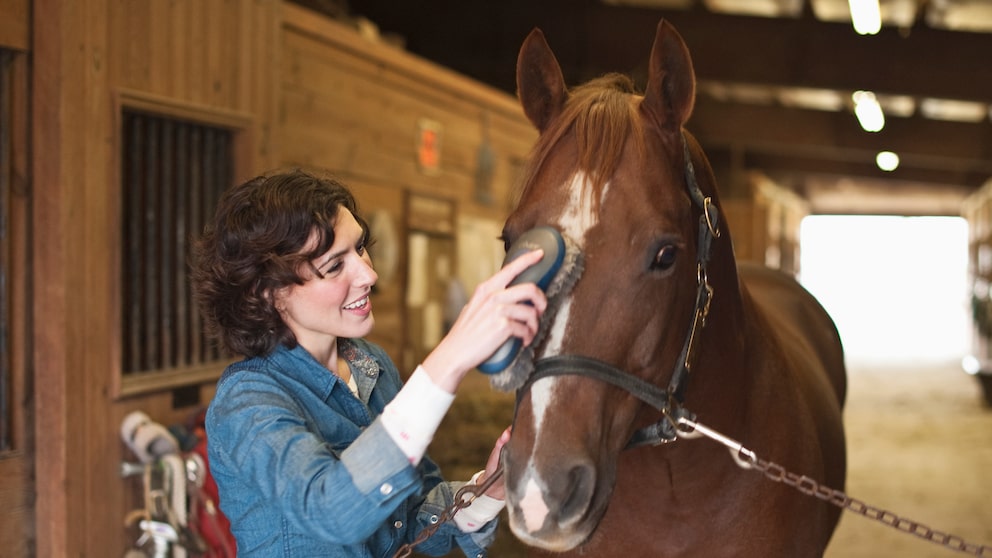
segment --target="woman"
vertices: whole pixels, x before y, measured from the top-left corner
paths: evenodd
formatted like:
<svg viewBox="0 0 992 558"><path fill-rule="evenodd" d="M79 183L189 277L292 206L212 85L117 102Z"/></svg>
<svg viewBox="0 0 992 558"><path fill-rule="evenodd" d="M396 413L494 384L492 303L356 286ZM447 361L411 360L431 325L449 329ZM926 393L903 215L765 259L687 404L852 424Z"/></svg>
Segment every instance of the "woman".
<svg viewBox="0 0 992 558"><path fill-rule="evenodd" d="M223 193L212 223L195 248L192 279L206 324L228 350L245 358L229 367L220 379L206 419L210 468L220 490L220 508L230 520L240 556L389 556L437 519L459 485L443 482L437 466L423 454L465 374L492 354L510 335L531 342L547 300L533 284L506 287L519 272L541 259L539 250L519 258L480 285L445 337L402 386L396 367L381 348L363 339L374 325L370 294L377 277L368 253L369 233L348 190L334 180L294 171L256 178ZM445 554L455 543L469 556L481 556L495 534L495 518L502 508L503 486L501 480L416 549L418 553ZM477 482L494 472L509 431L502 434Z"/></svg>

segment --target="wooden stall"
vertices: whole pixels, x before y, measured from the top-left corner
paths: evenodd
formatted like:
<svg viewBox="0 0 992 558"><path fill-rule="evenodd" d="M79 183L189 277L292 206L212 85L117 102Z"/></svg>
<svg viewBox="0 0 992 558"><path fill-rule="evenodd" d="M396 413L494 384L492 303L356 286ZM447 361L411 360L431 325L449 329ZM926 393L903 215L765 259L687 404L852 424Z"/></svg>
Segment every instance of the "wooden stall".
<svg viewBox="0 0 992 558"><path fill-rule="evenodd" d="M809 214L808 203L796 193L779 185L760 172L750 171L744 173L743 187L732 191L738 194L722 200L726 219L732 231L735 253L738 260L756 262L794 274L799 273L800 259L799 236L801 220Z"/></svg>
<svg viewBox="0 0 992 558"><path fill-rule="evenodd" d="M157 225L176 221L175 190L194 195L214 183L233 183L275 167L305 166L336 175L353 187L379 241L372 254L382 278L376 294L377 338L400 364L415 362L426 344L443 331L449 293L470 289L498 265L502 247L497 239L516 175L535 136L514 99L292 3L270 0L111 1L107 0L0 0L0 47L12 51L13 76L30 100L12 94L15 104L32 109L11 141L29 193L23 232L9 245L25 299L24 312L9 311L3 318L24 358L10 371L23 402L20 413L5 411L4 421L16 420L23 434L14 449L0 448L0 502L5 504L0 520L5 556L121 556L139 535L136 526L124 527L125 514L139 506L140 482L120 476L121 461L134 459L118 432L124 415L139 409L164 426L183 422L211 399L213 383L227 361L203 347L181 277L184 239L168 240L141 228L146 210ZM168 204L139 197L146 192L169 192Z"/></svg>
<svg viewBox="0 0 992 558"><path fill-rule="evenodd" d="M968 371L974 375L981 385L986 401L992 406L992 180L988 180L984 186L967 198L962 205L962 215L969 223L969 279L971 283L972 338L971 343L971 366Z"/></svg>
<svg viewBox="0 0 992 558"><path fill-rule="evenodd" d="M410 371L442 333L448 291L469 290L498 267L503 249L497 239L510 204L515 178L536 135L513 97L467 79L433 63L409 55L396 48L288 3L284 5L278 80L280 104L275 142L280 146L280 165L328 168L354 188L365 212L374 216L381 231L371 252L381 276L376 301L377 328L372 337Z"/></svg>
<svg viewBox="0 0 992 558"><path fill-rule="evenodd" d="M27 146L29 135L28 108L28 90L30 31L28 0L0 0L0 312L3 316L0 320L0 539L3 543L3 553L18 557L28 555L33 528L31 450L32 440L31 407L27 394L31 391L30 368L28 279L24 271L30 262L29 230L30 196L27 179L29 175Z"/></svg>

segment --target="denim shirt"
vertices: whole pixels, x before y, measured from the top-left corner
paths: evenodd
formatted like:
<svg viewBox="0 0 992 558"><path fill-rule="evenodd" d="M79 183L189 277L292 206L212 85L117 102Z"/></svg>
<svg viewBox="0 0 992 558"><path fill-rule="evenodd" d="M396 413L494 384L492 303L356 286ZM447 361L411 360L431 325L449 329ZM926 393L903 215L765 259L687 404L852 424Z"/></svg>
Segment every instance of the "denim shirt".
<svg viewBox="0 0 992 558"><path fill-rule="evenodd" d="M239 557L391 557L402 544L412 541L423 528L436 522L462 483L444 483L437 466L426 455L415 468L386 432L377 417L403 385L395 366L381 348L361 339L339 339L339 355L348 362L358 388L358 398L340 378L321 365L302 346L290 349L281 346L267 355L232 363L221 377L206 416L209 466L219 488L220 508L230 521ZM442 556L456 543L468 557L481 557L495 536L496 519L476 533L463 533L451 522L445 524L415 550L420 553Z"/></svg>

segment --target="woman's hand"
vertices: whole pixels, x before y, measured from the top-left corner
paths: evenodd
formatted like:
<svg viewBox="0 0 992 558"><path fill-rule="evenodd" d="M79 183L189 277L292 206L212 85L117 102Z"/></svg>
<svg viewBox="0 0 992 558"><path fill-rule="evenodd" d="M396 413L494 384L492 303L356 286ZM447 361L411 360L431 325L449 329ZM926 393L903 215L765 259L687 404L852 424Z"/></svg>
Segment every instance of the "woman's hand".
<svg viewBox="0 0 992 558"><path fill-rule="evenodd" d="M498 439L487 461L483 474L476 479L476 483L480 484L490 477L499 469L501 462L501 453L504 446L509 440L511 435L512 427L507 427ZM505 477L500 476L484 494L495 499L501 500L505 500Z"/></svg>
<svg viewBox="0 0 992 558"><path fill-rule="evenodd" d="M449 332L423 362L423 367L432 380L441 388L453 393L466 373L487 359L510 337L519 337L526 346L532 341L537 332L540 318L547 306L547 301L544 292L531 282L507 287L510 282L523 271L540 260L544 253L539 249L519 256L477 287L470 300L462 310Z"/></svg>

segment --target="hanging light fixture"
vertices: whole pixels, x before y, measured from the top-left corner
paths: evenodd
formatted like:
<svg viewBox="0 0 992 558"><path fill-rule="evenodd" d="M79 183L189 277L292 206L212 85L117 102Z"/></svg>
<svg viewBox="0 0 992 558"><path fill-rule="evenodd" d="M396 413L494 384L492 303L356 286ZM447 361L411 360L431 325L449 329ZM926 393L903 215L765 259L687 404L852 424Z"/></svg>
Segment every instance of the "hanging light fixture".
<svg viewBox="0 0 992 558"><path fill-rule="evenodd" d="M884 127L885 121L883 112L874 93L867 91L856 91L852 96L855 114L860 124L865 131L872 132L878 132Z"/></svg>
<svg viewBox="0 0 992 558"><path fill-rule="evenodd" d="M856 32L861 35L873 35L879 33L881 26L881 14L879 0L849 0L849 4L853 26Z"/></svg>
<svg viewBox="0 0 992 558"><path fill-rule="evenodd" d="M880 151L876 157L876 163L879 168L884 171L889 172L896 170L898 168L900 160L897 154L891 151Z"/></svg>

